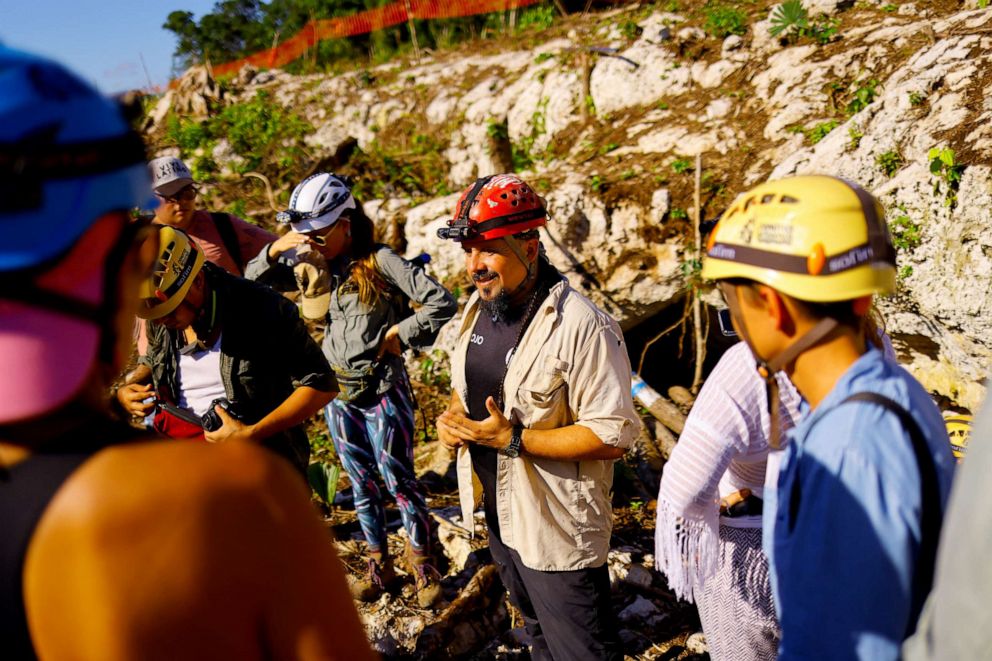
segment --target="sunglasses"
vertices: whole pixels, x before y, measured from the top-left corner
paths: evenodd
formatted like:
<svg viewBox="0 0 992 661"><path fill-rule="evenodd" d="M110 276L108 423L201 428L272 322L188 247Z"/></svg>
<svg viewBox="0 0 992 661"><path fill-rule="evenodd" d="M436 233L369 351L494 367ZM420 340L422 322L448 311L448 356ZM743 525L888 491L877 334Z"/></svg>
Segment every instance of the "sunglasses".
<svg viewBox="0 0 992 661"><path fill-rule="evenodd" d="M335 223L319 234L307 234L306 236L311 243L318 246L326 246L327 242L327 238L339 224Z"/></svg>
<svg viewBox="0 0 992 661"><path fill-rule="evenodd" d="M176 203L179 202L187 202L195 199L198 192L197 188L195 186L189 185L172 195L165 195L156 193L156 196L166 202Z"/></svg>

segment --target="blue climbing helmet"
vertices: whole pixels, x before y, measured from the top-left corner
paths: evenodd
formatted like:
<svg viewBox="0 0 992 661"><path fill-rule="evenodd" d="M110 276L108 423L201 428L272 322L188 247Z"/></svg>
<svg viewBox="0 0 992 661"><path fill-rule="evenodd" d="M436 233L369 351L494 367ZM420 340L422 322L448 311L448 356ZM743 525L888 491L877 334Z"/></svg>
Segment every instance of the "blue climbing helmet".
<svg viewBox="0 0 992 661"><path fill-rule="evenodd" d="M109 211L152 205L143 143L128 125L116 104L56 63L40 57L0 46L0 237L0 273L34 267L66 252L97 219Z"/></svg>
<svg viewBox="0 0 992 661"><path fill-rule="evenodd" d="M118 368L117 290L120 269L137 238L140 224L128 221L127 211L152 203L143 142L129 127L119 107L61 66L46 59L0 46L0 366L0 425L33 418L70 401L84 387L96 364Z"/></svg>

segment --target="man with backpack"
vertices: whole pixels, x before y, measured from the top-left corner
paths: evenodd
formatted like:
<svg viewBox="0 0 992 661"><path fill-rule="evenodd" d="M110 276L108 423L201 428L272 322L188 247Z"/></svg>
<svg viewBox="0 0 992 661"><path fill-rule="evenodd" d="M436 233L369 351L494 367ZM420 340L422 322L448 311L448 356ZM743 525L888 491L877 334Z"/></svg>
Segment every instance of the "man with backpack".
<svg viewBox="0 0 992 661"><path fill-rule="evenodd" d="M774 597L782 628L780 659L832 658L898 659L901 642L912 632L932 580L935 552L954 467L941 414L922 386L880 350L866 343L864 325L874 294L891 294L895 288L895 254L878 201L856 184L829 176L805 176L767 182L738 197L712 232L701 276L718 282L741 338L747 343L768 386L771 410L771 445L778 446L779 417L776 372L784 371L802 396L809 413L789 434L774 492L765 491L763 540L769 559Z"/></svg>
<svg viewBox="0 0 992 661"><path fill-rule="evenodd" d="M174 157L160 157L148 162L154 193L160 202L155 214L155 222L181 229L193 238L200 247L208 261L235 275L243 276L246 264L277 238L273 233L230 214L222 212L209 212L195 208L199 190L190 170L181 159Z"/></svg>

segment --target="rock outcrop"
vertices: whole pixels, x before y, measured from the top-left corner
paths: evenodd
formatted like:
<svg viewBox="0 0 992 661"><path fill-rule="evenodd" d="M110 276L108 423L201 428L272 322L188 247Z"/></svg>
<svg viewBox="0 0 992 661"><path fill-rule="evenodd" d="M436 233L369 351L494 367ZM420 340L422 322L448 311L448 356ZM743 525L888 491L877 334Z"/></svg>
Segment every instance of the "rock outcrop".
<svg viewBox="0 0 992 661"><path fill-rule="evenodd" d="M806 6L839 21L837 35L821 45L808 37L789 43L770 36L768 19L751 24L744 36L708 37L698 17L667 12L613 11L607 20L574 21L537 47L485 53L449 52L413 65L392 64L336 76L259 72L247 76L220 100L206 94L204 104L250 99L263 87L314 125L306 140L313 166L344 160L353 146L367 153L416 136L394 134L400 124L436 138L445 167L441 177L448 191L458 191L480 175L515 167L546 197L552 216L545 242L549 256L573 281L629 329L683 296L694 255L688 220L693 218L691 155L703 154L703 214L718 215L740 189L767 178L814 172L851 177L877 194L884 203L899 245L900 293L884 305L889 331L905 363L931 390L953 404L974 410L982 398L992 339L983 327L992 305L992 101L992 11L967 0L963 9L942 11L928 3L903 4L896 13L872 4L817 0ZM413 255L429 251L434 257L432 267L443 278L458 279L463 264L457 247L437 240L434 232L452 212L457 194L371 201L369 207L386 236ZM931 167L933 148L952 153L951 162ZM177 93L161 102L176 107ZM217 162L233 157L215 150Z"/></svg>

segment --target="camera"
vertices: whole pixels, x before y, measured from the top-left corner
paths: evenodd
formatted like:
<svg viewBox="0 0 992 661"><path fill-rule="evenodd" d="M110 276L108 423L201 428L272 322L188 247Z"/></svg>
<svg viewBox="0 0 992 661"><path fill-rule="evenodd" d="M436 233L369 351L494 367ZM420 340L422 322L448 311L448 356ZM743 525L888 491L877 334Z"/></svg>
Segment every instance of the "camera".
<svg viewBox="0 0 992 661"><path fill-rule="evenodd" d="M217 398L211 402L206 413L204 413L201 419L201 424L204 431L211 432L215 431L224 425L219 415L215 412L215 407L219 406L223 409L232 417L238 420L242 418L235 404L226 398Z"/></svg>

